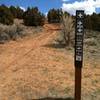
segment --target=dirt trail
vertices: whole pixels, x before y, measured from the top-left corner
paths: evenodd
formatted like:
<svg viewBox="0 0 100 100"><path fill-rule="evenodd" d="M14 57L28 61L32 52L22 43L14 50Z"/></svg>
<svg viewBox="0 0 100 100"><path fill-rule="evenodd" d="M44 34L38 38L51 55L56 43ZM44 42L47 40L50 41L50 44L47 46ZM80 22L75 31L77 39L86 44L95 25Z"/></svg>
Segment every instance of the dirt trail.
<svg viewBox="0 0 100 100"><path fill-rule="evenodd" d="M1 49L0 59L1 63L0 66L4 67L5 70L5 66L7 68L11 66L15 63L21 60L22 59L34 50L39 48L40 47L44 45L47 45L45 44L49 42L48 41L54 37L56 32L54 30L52 27L53 26L48 26L48 24L46 28L46 24L45 27L45 31L41 33L42 34L34 38L32 38L25 40L21 40L20 42L16 42L12 41L9 43L4 45L0 45ZM47 30L50 29L49 31ZM1 71L2 73L2 70Z"/></svg>
<svg viewBox="0 0 100 100"><path fill-rule="evenodd" d="M44 31L37 36L28 38L25 38L21 40L16 42L12 41L6 44L2 45L0 45L0 100L31 100L42 97L66 97L70 96L70 97L74 96L74 72L73 55L70 51L66 52L65 51L61 52L61 51L49 46L52 40L56 38L58 27L51 25L45 25L44 27ZM88 67L86 67L84 72L83 73L87 76L83 76L84 81L83 82L83 90L86 90L85 94L83 91L83 96L89 93L91 94L93 90L94 91L100 87L100 86L99 82L95 83L97 78L98 80L99 78L99 68L93 70L96 70L96 73L91 70L88 70ZM92 77L97 77L94 79L94 86L92 83L90 79L89 84L86 84L89 79L94 78ZM84 98L83 100L91 100L92 95L89 99ZM89 64L85 65L89 67ZM100 100L98 99L92 99L95 100ZM89 86L93 85L92 87Z"/></svg>
<svg viewBox="0 0 100 100"><path fill-rule="evenodd" d="M46 87L43 88L53 86L49 84L49 78L51 76L46 75L48 72L48 70L51 70L50 72L52 72L52 69L55 70L56 70L55 66L57 66L57 61L54 61L57 60L59 61L60 58L58 58L55 56L57 52L55 50L45 46L49 44L51 40L55 38L57 31L56 33L57 27L55 26L49 25L45 25L44 28L45 28L44 30L40 35L29 39L30 38L23 39L17 42L13 41L3 45L0 45L1 49L0 54L0 75L1 76L0 81L0 100L27 100L30 98L33 98L38 97L38 92L35 96L34 93L35 93L39 90L40 91L43 84L45 86L45 84L46 83L42 82L42 84L39 88L39 86L43 80L44 81L48 80L47 83ZM47 90L42 92L44 92L43 95L48 90L46 89ZM38 86L36 86L32 86L33 84ZM30 94L32 94L32 97L31 96L29 97ZM62 55L60 52L59 55ZM27 88L30 88L28 91ZM48 76L48 78L45 77ZM38 83L38 84L35 83L39 82ZM60 62L59 64L61 65ZM26 85L29 84L31 85ZM33 89L36 88L35 90ZM54 58L55 60L53 60ZM47 73L46 71L47 69ZM21 87L21 91L20 89ZM14 91L14 95L13 93ZM63 57L62 58L63 60ZM27 90L24 90L25 89Z"/></svg>

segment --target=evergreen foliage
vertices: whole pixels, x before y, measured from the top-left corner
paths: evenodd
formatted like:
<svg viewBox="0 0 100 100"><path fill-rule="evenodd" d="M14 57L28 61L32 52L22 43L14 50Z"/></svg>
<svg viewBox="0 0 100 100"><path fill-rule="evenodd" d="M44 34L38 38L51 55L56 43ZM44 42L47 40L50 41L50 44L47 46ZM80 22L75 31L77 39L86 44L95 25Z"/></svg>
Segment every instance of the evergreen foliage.
<svg viewBox="0 0 100 100"><path fill-rule="evenodd" d="M13 24L14 19L12 14L8 7L4 6L6 5L1 5L0 8L0 23L4 24L9 25Z"/></svg>
<svg viewBox="0 0 100 100"><path fill-rule="evenodd" d="M9 8L11 12L12 13L14 18L22 19L23 17L24 12L19 6L15 7L14 6L10 6L10 8Z"/></svg>
<svg viewBox="0 0 100 100"><path fill-rule="evenodd" d="M27 11L24 13L24 24L28 26L43 26L45 21L45 16L39 11L37 7L31 8L28 7Z"/></svg>
<svg viewBox="0 0 100 100"><path fill-rule="evenodd" d="M48 22L51 23L59 23L61 20L61 10L59 9L51 9L48 13L47 18L48 16Z"/></svg>
<svg viewBox="0 0 100 100"><path fill-rule="evenodd" d="M86 15L85 18L85 28L91 30L93 30L100 31L100 14L93 13L92 15Z"/></svg>
<svg viewBox="0 0 100 100"><path fill-rule="evenodd" d="M13 6L8 7L4 5L0 5L0 23L4 24L9 25L13 24L14 20L14 18L22 19L24 20L24 24L28 26L43 26L45 22L45 16L39 11L37 7L31 8L29 6L25 12L18 6L17 7ZM86 29L100 31L100 13L98 14L94 13L91 15L85 15L85 27ZM60 23L62 20L62 15L63 15L61 10L59 9L53 9L49 10L47 17L49 23ZM65 12L65 14L64 12L65 16L69 15L69 13ZM75 16L72 17L75 18Z"/></svg>

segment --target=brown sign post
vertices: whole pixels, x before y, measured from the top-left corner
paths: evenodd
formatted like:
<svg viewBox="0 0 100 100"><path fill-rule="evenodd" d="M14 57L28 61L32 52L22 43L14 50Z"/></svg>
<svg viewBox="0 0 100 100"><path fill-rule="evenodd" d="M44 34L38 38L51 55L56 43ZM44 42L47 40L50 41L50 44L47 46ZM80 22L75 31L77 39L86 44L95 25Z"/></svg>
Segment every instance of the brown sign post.
<svg viewBox="0 0 100 100"><path fill-rule="evenodd" d="M84 11L82 10L77 10L76 13L76 21L75 36L75 100L81 100L81 77L82 79L81 75L82 77L82 72L83 58L83 44L84 30Z"/></svg>

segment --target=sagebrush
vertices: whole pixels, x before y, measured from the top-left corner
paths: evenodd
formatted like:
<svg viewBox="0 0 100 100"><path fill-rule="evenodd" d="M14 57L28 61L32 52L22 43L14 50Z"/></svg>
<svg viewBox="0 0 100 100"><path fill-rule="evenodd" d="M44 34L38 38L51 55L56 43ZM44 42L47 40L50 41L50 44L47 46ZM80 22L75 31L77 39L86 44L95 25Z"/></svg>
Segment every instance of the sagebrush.
<svg viewBox="0 0 100 100"><path fill-rule="evenodd" d="M63 41L65 42L66 46L70 46L73 42L74 38L74 21L72 17L72 16L69 15L65 13L62 14L61 26L62 30L61 35L62 33Z"/></svg>
<svg viewBox="0 0 100 100"><path fill-rule="evenodd" d="M0 24L0 43L3 43L11 39L11 40L15 40L19 37L21 37L25 35L23 32L24 28L23 26L14 24L12 25L6 25Z"/></svg>

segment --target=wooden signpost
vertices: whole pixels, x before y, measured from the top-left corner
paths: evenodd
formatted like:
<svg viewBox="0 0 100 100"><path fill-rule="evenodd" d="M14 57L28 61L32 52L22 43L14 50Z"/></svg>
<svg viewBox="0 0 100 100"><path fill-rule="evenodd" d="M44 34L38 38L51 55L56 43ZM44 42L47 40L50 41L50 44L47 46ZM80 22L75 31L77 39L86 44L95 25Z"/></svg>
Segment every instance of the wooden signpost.
<svg viewBox="0 0 100 100"><path fill-rule="evenodd" d="M75 100L81 100L81 80L82 72L83 58L83 44L84 30L84 11L82 10L77 10L76 13L76 21L75 36Z"/></svg>

